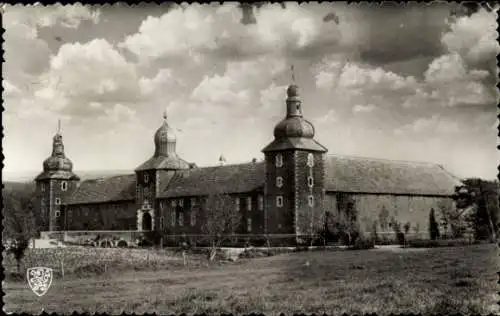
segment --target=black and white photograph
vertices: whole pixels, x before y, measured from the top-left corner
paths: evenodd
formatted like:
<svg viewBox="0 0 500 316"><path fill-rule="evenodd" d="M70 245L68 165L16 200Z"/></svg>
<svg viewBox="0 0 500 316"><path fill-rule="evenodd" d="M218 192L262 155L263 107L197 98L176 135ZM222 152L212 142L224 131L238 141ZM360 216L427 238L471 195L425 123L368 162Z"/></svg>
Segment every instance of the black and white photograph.
<svg viewBox="0 0 500 316"><path fill-rule="evenodd" d="M500 314L500 214L498 89L498 4L491 2L368 3L310 2L115 3L103 4L0 4L3 32L2 94L3 214L2 226L3 312L10 314L72 313L221 315L369 314Z"/></svg>

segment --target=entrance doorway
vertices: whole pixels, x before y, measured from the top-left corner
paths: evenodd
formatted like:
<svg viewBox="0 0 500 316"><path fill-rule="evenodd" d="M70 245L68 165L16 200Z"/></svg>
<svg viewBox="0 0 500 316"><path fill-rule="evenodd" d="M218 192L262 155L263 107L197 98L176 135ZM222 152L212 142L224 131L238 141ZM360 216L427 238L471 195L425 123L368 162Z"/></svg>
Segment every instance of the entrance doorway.
<svg viewBox="0 0 500 316"><path fill-rule="evenodd" d="M145 231L150 231L152 228L152 218L149 212L144 212L142 222L142 230Z"/></svg>

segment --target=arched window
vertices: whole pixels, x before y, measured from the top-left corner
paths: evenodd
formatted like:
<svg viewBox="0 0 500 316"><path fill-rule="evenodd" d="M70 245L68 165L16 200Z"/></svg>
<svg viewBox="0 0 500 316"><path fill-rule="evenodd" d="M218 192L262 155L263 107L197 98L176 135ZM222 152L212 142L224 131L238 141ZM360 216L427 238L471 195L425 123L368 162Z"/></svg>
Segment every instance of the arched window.
<svg viewBox="0 0 500 316"><path fill-rule="evenodd" d="M59 198L55 198L55 205L60 205L61 203L61 199Z"/></svg>
<svg viewBox="0 0 500 316"><path fill-rule="evenodd" d="M264 199L262 195L259 195L258 198L258 209L261 211L265 210L264 209Z"/></svg>
<svg viewBox="0 0 500 316"><path fill-rule="evenodd" d="M283 165L283 158L282 154L278 153L275 157L275 163L276 167L282 167Z"/></svg>
<svg viewBox="0 0 500 316"><path fill-rule="evenodd" d="M313 195L309 195L308 198L308 205L311 207L315 206L314 205L314 197Z"/></svg>
<svg viewBox="0 0 500 316"><path fill-rule="evenodd" d="M308 176L308 180L306 181L308 181L308 185L309 187L313 187L314 183L314 180L312 176Z"/></svg>
<svg viewBox="0 0 500 316"><path fill-rule="evenodd" d="M312 153L309 153L307 157L307 166L312 167L314 166L314 157Z"/></svg>
<svg viewBox="0 0 500 316"><path fill-rule="evenodd" d="M283 196L279 195L276 198L276 206L278 207L282 207L283 205Z"/></svg>
<svg viewBox="0 0 500 316"><path fill-rule="evenodd" d="M179 212L178 220L179 224L179 226L182 226L180 227L184 226L184 215L183 217L184 213L183 212Z"/></svg>
<svg viewBox="0 0 500 316"><path fill-rule="evenodd" d="M67 191L68 185L67 181L62 181L61 184L61 190L63 191Z"/></svg>
<svg viewBox="0 0 500 316"><path fill-rule="evenodd" d="M193 228L196 224L196 212L195 210L191 210L190 213L190 223L192 227L193 225Z"/></svg>
<svg viewBox="0 0 500 316"><path fill-rule="evenodd" d="M276 179L276 185L279 189L280 188L283 186L283 178L280 176L279 175Z"/></svg>

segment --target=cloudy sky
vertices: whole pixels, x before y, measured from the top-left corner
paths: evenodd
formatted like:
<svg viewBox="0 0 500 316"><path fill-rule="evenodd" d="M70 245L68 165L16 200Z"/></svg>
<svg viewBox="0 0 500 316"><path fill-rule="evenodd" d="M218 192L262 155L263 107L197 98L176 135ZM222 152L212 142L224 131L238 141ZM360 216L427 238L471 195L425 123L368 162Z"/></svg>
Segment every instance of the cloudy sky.
<svg viewBox="0 0 500 316"><path fill-rule="evenodd" d="M272 140L273 128L285 114L284 100L286 87L291 81L290 65L294 65L296 81L300 87L304 114L316 127L316 139L334 154L441 163L457 176L494 178L498 164L496 107L497 101L495 56L498 52L495 11L485 9L468 11L451 4L388 6L347 5L340 3L301 6L291 3L243 10L237 5L135 6L50 6L42 7L4 6L5 49L3 73L4 129L3 151L6 172L38 171L51 151L52 137L61 118L66 152L77 170L134 169L153 154L153 134L162 122L162 112L167 109L171 126L177 130L177 152L185 159L204 166L217 164L221 152L230 164L262 158L261 149Z"/></svg>

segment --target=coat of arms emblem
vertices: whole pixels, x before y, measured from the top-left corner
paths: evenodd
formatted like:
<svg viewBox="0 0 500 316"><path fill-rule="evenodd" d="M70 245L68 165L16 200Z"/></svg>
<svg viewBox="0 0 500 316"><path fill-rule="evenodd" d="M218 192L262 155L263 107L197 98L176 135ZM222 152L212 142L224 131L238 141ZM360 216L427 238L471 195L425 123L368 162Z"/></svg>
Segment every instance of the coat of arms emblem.
<svg viewBox="0 0 500 316"><path fill-rule="evenodd" d="M51 268L41 267L35 267L27 269L27 278L28 284L34 293L38 296L43 296L48 290L51 285L53 273L53 271Z"/></svg>

